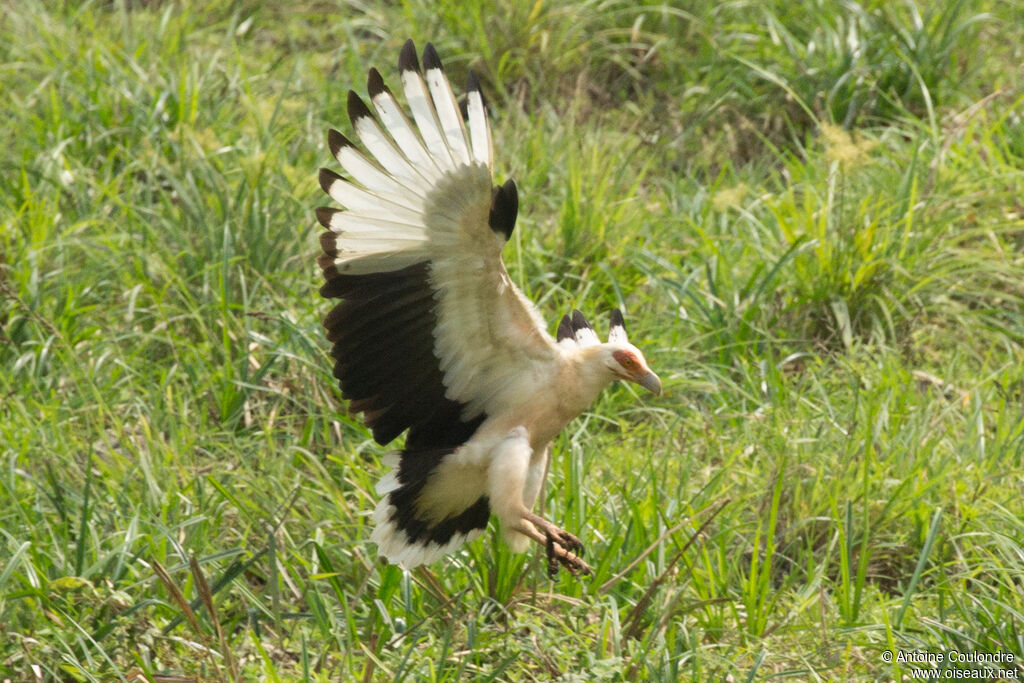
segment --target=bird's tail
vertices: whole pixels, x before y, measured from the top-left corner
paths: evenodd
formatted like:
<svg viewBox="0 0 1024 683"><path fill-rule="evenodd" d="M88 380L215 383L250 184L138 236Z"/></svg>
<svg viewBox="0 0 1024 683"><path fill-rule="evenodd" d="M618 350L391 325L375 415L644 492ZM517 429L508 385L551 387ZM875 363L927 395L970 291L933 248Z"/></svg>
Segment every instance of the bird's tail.
<svg viewBox="0 0 1024 683"><path fill-rule="evenodd" d="M477 539L486 529L490 515L489 497L478 493L484 489L481 482L474 482L474 468L462 466L454 456L455 449L431 449L426 450L403 451L397 461L392 460L393 469L378 482L376 489L382 497L373 514L375 527L370 540L378 545L380 555L406 569L433 562L454 551L464 543Z"/></svg>

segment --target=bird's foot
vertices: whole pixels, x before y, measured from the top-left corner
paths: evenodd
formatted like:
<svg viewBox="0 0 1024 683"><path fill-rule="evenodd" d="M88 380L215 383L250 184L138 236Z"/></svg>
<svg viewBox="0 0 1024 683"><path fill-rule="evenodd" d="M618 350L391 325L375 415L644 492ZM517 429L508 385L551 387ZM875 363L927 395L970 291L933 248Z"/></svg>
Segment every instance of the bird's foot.
<svg viewBox="0 0 1024 683"><path fill-rule="evenodd" d="M524 515L524 521L529 522L526 534L545 546L549 576L554 577L557 573L560 564L575 576L592 574L593 570L582 558L585 550L580 539L574 535L562 529L540 516L527 511Z"/></svg>
<svg viewBox="0 0 1024 683"><path fill-rule="evenodd" d="M557 575L560 564L568 570L574 576L591 574L593 569L582 559L583 547L579 539L571 534L555 527L557 533L552 534L551 530L545 530L546 541L545 545L548 564L548 574L551 579Z"/></svg>

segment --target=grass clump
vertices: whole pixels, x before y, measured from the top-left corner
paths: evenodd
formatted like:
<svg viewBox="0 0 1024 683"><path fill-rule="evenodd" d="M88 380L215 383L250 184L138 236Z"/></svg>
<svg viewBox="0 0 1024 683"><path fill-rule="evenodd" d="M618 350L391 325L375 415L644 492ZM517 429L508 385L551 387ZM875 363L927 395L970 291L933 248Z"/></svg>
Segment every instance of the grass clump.
<svg viewBox="0 0 1024 683"><path fill-rule="evenodd" d="M0 82L6 98L0 206L0 674L13 680L500 680L911 679L911 664L884 661L884 651L1012 653L1013 663L944 663L996 677L1023 662L1024 376L1024 236L1019 2L889 3L628 4L613 2L515 3L502 13L480 3L303 4L285 9L253 2L18 4L0 18ZM575 305L597 318L612 305L625 308L632 337L665 380L665 398L641 399L627 386L608 391L558 438L544 506L551 517L580 533L597 574L591 580L545 579L540 557L511 555L493 532L442 563L409 573L378 563L368 536L382 451L337 400L319 321L326 307L316 294L316 169L328 160L323 130L344 125L343 98L375 64L393 85L396 48L408 37L436 42L456 82L469 66L482 71L492 106L498 177L515 177L524 201L515 238L505 251L511 274L551 321Z"/></svg>

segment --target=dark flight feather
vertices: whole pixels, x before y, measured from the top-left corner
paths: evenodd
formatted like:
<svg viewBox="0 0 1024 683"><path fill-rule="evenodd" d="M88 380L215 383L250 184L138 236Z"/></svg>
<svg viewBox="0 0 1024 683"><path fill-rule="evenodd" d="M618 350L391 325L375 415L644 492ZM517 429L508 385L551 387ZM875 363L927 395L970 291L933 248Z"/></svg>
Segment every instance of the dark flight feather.
<svg viewBox="0 0 1024 683"><path fill-rule="evenodd" d="M367 85L368 96L372 99L383 92L387 91L387 87L384 82L382 76L376 68L371 67L368 72Z"/></svg>
<svg viewBox="0 0 1024 683"><path fill-rule="evenodd" d="M506 241L510 238L515 225L518 209L518 194L516 186L513 180L509 179L504 185L495 187L492 193L492 203L489 215L489 226L496 232L504 234Z"/></svg>
<svg viewBox="0 0 1024 683"><path fill-rule="evenodd" d="M569 315L564 315L558 327L556 339L560 342L565 339L574 339L574 333Z"/></svg>
<svg viewBox="0 0 1024 683"><path fill-rule="evenodd" d="M420 72L420 68L415 46L413 41L409 38L403 46L399 56L398 66L400 71L411 71Z"/></svg>
<svg viewBox="0 0 1024 683"><path fill-rule="evenodd" d="M436 69L444 70L438 54L433 44L428 42L424 48L423 57L423 66L425 70Z"/></svg>
<svg viewBox="0 0 1024 683"><path fill-rule="evenodd" d="M574 309L571 316L572 329L574 333L584 328L593 329L590 323L578 309Z"/></svg>
<svg viewBox="0 0 1024 683"><path fill-rule="evenodd" d="M347 101L347 112L351 123L354 127L358 119L363 118L374 118L368 107L354 90L349 90Z"/></svg>
<svg viewBox="0 0 1024 683"><path fill-rule="evenodd" d="M434 292L429 280L429 264L419 263L396 271L360 275L338 274L328 262L324 271L326 281L320 292L326 297L343 299L323 320L328 339L333 342L332 355L335 359L334 374L339 381L343 397L353 402L353 408L362 412L378 443L386 444L408 429L407 445L411 442L419 449L458 446L470 437L482 420L483 415L463 420L464 405L446 398L442 372L433 351L434 345L433 331L437 325ZM330 220L331 210L317 213L321 222ZM411 386L423 400L408 398ZM328 232L323 238L327 243L334 234ZM326 254L332 244L324 244Z"/></svg>

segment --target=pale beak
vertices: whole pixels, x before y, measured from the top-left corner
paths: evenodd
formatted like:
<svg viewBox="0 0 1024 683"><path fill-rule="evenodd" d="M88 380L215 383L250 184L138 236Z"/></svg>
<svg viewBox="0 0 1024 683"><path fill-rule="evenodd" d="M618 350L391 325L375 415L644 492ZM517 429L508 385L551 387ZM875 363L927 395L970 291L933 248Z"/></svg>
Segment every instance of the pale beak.
<svg viewBox="0 0 1024 683"><path fill-rule="evenodd" d="M652 371L647 371L649 372L636 382L655 395L662 395L662 385L659 377Z"/></svg>

